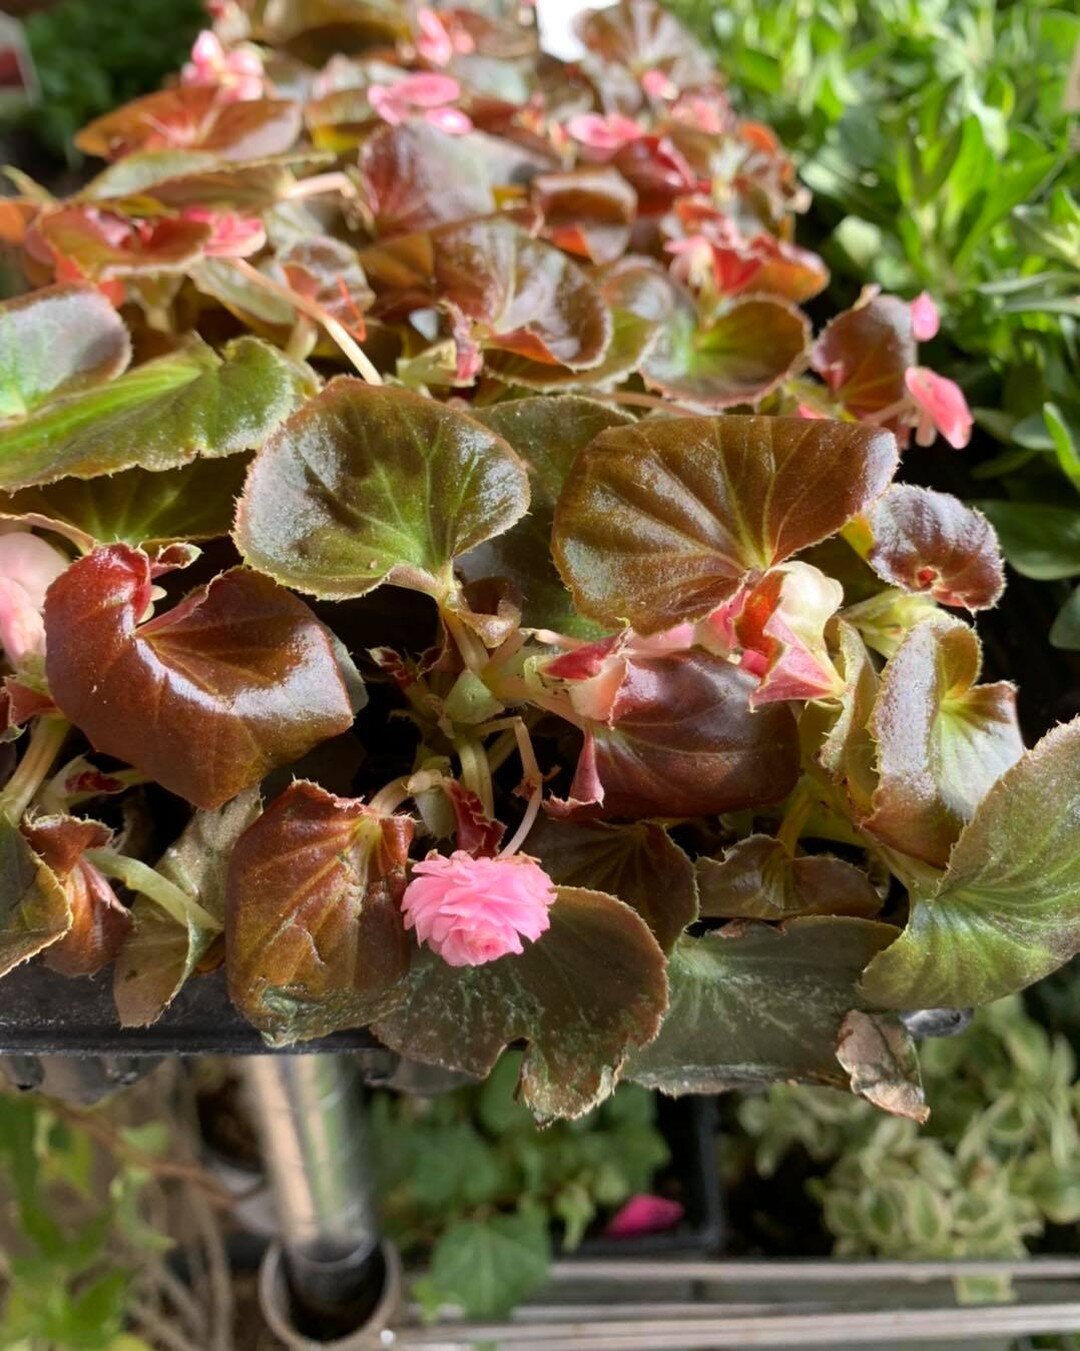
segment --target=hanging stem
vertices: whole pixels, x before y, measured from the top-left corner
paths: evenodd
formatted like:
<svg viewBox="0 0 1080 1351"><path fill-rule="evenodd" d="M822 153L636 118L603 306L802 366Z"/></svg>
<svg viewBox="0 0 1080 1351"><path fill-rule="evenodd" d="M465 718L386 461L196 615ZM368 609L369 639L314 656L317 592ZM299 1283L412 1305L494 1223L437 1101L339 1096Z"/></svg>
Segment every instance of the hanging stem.
<svg viewBox="0 0 1080 1351"><path fill-rule="evenodd" d="M483 680L483 673L489 664L490 658L487 650L478 636L471 632L463 622L446 607L441 607L440 612L443 622L458 648L462 658L469 670Z"/></svg>
<svg viewBox="0 0 1080 1351"><path fill-rule="evenodd" d="M257 270L243 259L232 259L232 266L252 284L285 301L298 311L313 319L323 327L353 365L362 378L372 385L382 385L382 378L362 349L341 323L315 302L293 291Z"/></svg>
<svg viewBox="0 0 1080 1351"><path fill-rule="evenodd" d="M517 718L514 729L525 780L531 787L530 798L521 822L514 834L500 852L498 857L510 857L521 847L527 838L536 820L541 804L543 789L543 777L539 768L531 738L523 720Z"/></svg>
<svg viewBox="0 0 1080 1351"><path fill-rule="evenodd" d="M804 775L791 794L777 836L785 851L790 857L794 857L800 834L814 805L816 793L812 781Z"/></svg>
<svg viewBox="0 0 1080 1351"><path fill-rule="evenodd" d="M107 849L92 849L85 851L85 859L105 875L120 881L130 889L148 897L182 926L192 923L205 930L219 932L224 926L187 893L143 862Z"/></svg>
<svg viewBox="0 0 1080 1351"><path fill-rule="evenodd" d="M0 795L0 811L13 823L19 822L47 776L71 726L63 717L47 715L39 718L32 729L24 755Z"/></svg>

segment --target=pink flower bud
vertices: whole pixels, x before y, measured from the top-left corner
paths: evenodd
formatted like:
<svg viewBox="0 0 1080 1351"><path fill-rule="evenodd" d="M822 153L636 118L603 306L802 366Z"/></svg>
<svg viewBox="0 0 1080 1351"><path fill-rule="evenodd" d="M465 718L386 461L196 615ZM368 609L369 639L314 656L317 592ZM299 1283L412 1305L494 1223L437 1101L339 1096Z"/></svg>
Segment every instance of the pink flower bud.
<svg viewBox="0 0 1080 1351"><path fill-rule="evenodd" d="M933 443L935 429L956 449L963 449L969 442L973 423L973 419L964 394L956 383L924 367L910 367L905 374L906 388L918 411L916 442L923 447Z"/></svg>
<svg viewBox="0 0 1080 1351"><path fill-rule="evenodd" d="M935 337L940 328L940 315L935 302L928 292L924 291L911 302L910 309L913 335L918 342L928 341Z"/></svg>
<svg viewBox="0 0 1080 1351"><path fill-rule="evenodd" d="M463 135L472 130L473 124L467 115L459 109L448 107L444 107L429 110L424 113L424 120L448 135Z"/></svg>
<svg viewBox="0 0 1080 1351"><path fill-rule="evenodd" d="M0 534L0 643L10 664L16 668L25 666L31 659L44 657L45 631L42 616L45 594L52 581L66 569L69 560L44 540L24 530Z"/></svg>
<svg viewBox="0 0 1080 1351"><path fill-rule="evenodd" d="M557 897L554 883L533 859L518 854L502 858L473 857L459 849L448 857L434 854L415 866L401 903L406 928L415 929L418 941L427 945L451 966L477 966L523 950L522 938L533 942L549 928L548 909Z"/></svg>
<svg viewBox="0 0 1080 1351"><path fill-rule="evenodd" d="M570 118L566 125L566 129L571 137L590 149L605 152L613 152L630 143L643 137L646 133L634 120L616 112L605 116L595 113L580 113Z"/></svg>
<svg viewBox="0 0 1080 1351"><path fill-rule="evenodd" d="M448 65L454 54L454 47L450 36L437 13L429 8L422 8L417 15L417 22L420 31L416 41L416 49L424 59L433 65L442 66Z"/></svg>
<svg viewBox="0 0 1080 1351"><path fill-rule="evenodd" d="M630 1198L615 1215L605 1229L605 1235L611 1237L631 1237L666 1232L676 1227L684 1216L683 1206L676 1201L650 1194L639 1194Z"/></svg>

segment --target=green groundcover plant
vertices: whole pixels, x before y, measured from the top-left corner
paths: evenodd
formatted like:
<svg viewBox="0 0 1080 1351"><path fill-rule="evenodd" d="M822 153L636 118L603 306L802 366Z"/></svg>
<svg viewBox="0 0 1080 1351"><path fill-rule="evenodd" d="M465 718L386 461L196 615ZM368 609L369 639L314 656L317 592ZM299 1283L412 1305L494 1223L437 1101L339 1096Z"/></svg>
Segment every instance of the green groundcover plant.
<svg viewBox="0 0 1080 1351"><path fill-rule="evenodd" d="M893 481L902 445L967 442L972 419L959 387L919 360L939 321L933 299L868 291L814 335L801 306L828 284L825 262L792 241L805 194L773 133L734 114L703 48L652 0L631 0L581 20L587 58L572 67L538 55L529 21L353 1L221 4L175 86L94 121L76 139L108 164L75 197L59 202L17 173L0 215L8 272L21 287L0 313L0 546L9 778L0 798L0 967L35 958L74 977L111 969L122 1024L153 1023L188 979L224 962L233 1003L275 1044L363 1025L408 1057L483 1076L509 1043L525 1043L519 1091L537 1117L578 1116L607 1097L620 1075L676 1094L781 1078L846 1086L902 1114L926 1115L899 1011L987 1003L1043 977L1080 948L1080 721L1024 750L1009 683L980 683L980 640L961 614L996 604L1004 583L996 536L985 516L946 495Z"/></svg>
<svg viewBox="0 0 1080 1351"><path fill-rule="evenodd" d="M1069 79L1080 50L1080 13L1052 0L888 0L870 5L851 0L780 0L766 7L749 0L675 0L673 7L711 41L738 102L771 121L796 153L801 176L816 192L808 231L833 267L840 289L869 280L899 291L929 289L942 306L942 335L932 353L960 378L986 436L969 494L978 499L997 486L1004 496L982 504L998 529L1009 563L1029 577L1057 584L1080 573L1080 400L1080 161L1077 156L1080 103ZM1067 598L1049 638L1058 647L1080 648L1080 590Z"/></svg>
<svg viewBox="0 0 1080 1351"><path fill-rule="evenodd" d="M1075 1058L1064 1036L1051 1036L1025 1013L1019 999L1008 999L980 1011L964 1035L927 1044L920 1055L927 1098L934 1111L928 1128L920 1131L912 1122L883 1117L863 1102L813 1087L780 1085L739 1105L739 1122L752 1142L753 1165L758 1175L769 1176L794 1147L801 1146L816 1165L829 1165L828 1171L807 1183L840 1255L908 1260L1017 1258L1042 1235L1047 1224L1075 1224L1080 1217L1080 1175L1076 1163L1080 1132L1080 1086L1075 1081ZM963 1277L957 1292L969 1301L1008 1298L1009 1283L1001 1278Z"/></svg>
<svg viewBox="0 0 1080 1351"><path fill-rule="evenodd" d="M478 1318L501 1316L543 1285L549 1274L555 1232L563 1251L576 1250L590 1227L606 1224L617 1237L673 1228L683 1213L679 1202L650 1194L655 1175L669 1160L668 1146L656 1126L656 1097L635 1085L624 1084L604 1103L584 1117L539 1131L528 1109L512 1096L520 1071L520 1054L504 1055L485 1082L427 1100L381 1092L372 1096L368 1110L383 1225L405 1257L424 1257L427 1270L413 1285L413 1294L430 1313L449 1303Z"/></svg>

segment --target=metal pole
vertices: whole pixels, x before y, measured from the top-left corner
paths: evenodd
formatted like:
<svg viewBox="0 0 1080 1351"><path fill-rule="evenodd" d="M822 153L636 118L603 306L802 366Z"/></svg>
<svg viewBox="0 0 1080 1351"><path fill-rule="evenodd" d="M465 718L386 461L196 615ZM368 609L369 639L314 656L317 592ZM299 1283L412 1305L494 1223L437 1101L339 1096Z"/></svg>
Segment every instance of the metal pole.
<svg viewBox="0 0 1080 1351"><path fill-rule="evenodd" d="M300 1335L324 1342L364 1328L383 1296L387 1276L374 1207L371 1171L366 1148L360 1075L353 1059L346 1054L288 1054L243 1057L239 1062L277 1213L282 1258L292 1300L291 1321Z"/></svg>

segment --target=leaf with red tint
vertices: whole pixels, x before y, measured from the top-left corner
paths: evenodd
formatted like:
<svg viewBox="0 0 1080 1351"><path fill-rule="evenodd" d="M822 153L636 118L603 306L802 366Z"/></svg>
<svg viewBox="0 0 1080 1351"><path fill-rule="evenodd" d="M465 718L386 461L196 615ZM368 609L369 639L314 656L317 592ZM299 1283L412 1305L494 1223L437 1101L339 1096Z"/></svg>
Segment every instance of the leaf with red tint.
<svg viewBox="0 0 1080 1351"><path fill-rule="evenodd" d="M454 814L456 848L471 854L482 856L493 856L498 850L506 830L502 823L487 816L478 795L465 787L458 780L448 779L444 785Z"/></svg>
<svg viewBox="0 0 1080 1351"><path fill-rule="evenodd" d="M537 858L555 883L605 892L633 908L645 920L662 949L668 953L679 936L698 916L697 891L692 863L661 826L647 821L628 824L576 823L541 817L530 833L522 849Z"/></svg>
<svg viewBox="0 0 1080 1351"><path fill-rule="evenodd" d="M50 869L32 849L16 825L0 814L0 976L59 941L71 926L72 916L66 890Z"/></svg>
<svg viewBox="0 0 1080 1351"><path fill-rule="evenodd" d="M843 619L837 623L839 652L834 661L846 685L838 700L807 704L799 718L805 744L832 781L845 792L855 815L862 817L869 814L874 791L877 786L876 758L877 749L868 727L879 689L878 676L868 649L857 630Z"/></svg>
<svg viewBox="0 0 1080 1351"><path fill-rule="evenodd" d="M0 393L0 419L23 416L45 398L73 392L120 374L130 361L131 345L125 324L105 298L92 287L55 286L35 291L0 304L0 372L4 373Z"/></svg>
<svg viewBox="0 0 1080 1351"><path fill-rule="evenodd" d="M425 235L402 237L363 251L360 258L378 294L388 292L390 304L411 309L421 305L451 304L475 325L484 348L511 352L545 364L559 364L577 371L599 366L612 335L611 315L596 285L561 250L533 237L508 217L497 216L439 228Z"/></svg>
<svg viewBox="0 0 1080 1351"><path fill-rule="evenodd" d="M82 191L82 199L109 209L111 204L124 209L148 199L170 208L196 207L254 212L273 206L295 186L296 175L333 162L331 156L316 151L300 149L282 154L230 162L212 150L174 150L144 151L124 157L98 174Z"/></svg>
<svg viewBox="0 0 1080 1351"><path fill-rule="evenodd" d="M311 235L295 240L279 252L269 270L279 280L297 294L315 302L360 341L365 337L365 313L371 306L373 296L355 249L329 236Z"/></svg>
<svg viewBox="0 0 1080 1351"><path fill-rule="evenodd" d="M359 161L368 200L380 237L425 230L437 225L466 217L486 215L495 209L496 201L483 165L478 136L451 136L419 120L381 128L365 141Z"/></svg>
<svg viewBox="0 0 1080 1351"><path fill-rule="evenodd" d="M585 166L571 171L537 176L532 183L533 200L543 216L543 235L551 242L566 251L598 263L610 262L622 256L629 241L636 210L636 194L624 177L613 169L600 166Z"/></svg>
<svg viewBox="0 0 1080 1351"><path fill-rule="evenodd" d="M506 1046L522 1038L528 1043L521 1070L521 1096L538 1117L577 1117L609 1095L619 1067L632 1047L646 1045L656 1033L666 1004L663 954L640 916L608 894L562 886L550 912L550 928L519 956L511 955L480 966L453 968L426 950L414 958L400 1006L377 1022L373 1030L382 1042L408 1058L481 1077L488 1074Z"/></svg>
<svg viewBox="0 0 1080 1351"><path fill-rule="evenodd" d="M681 152L673 139L667 136L645 135L630 141L618 149L611 161L612 165L629 184L636 194L639 213L643 216L657 216L668 210L679 197L697 191L703 186L696 172Z"/></svg>
<svg viewBox="0 0 1080 1351"><path fill-rule="evenodd" d="M108 881L84 856L85 850L106 845L112 835L107 827L97 822L69 816L38 817L22 826L22 831L34 851L50 869L65 891L71 915L71 924L64 936L46 950L45 965L66 976L95 975L113 960L130 931L132 920L130 911L118 901Z"/></svg>
<svg viewBox="0 0 1080 1351"><path fill-rule="evenodd" d="M980 511L966 506L953 496L909 484L893 484L874 506L867 520L874 540L867 560L882 579L909 591L926 592L941 604L977 610L995 606L1004 589L1004 566L994 528Z"/></svg>
<svg viewBox="0 0 1080 1351"><path fill-rule="evenodd" d="M1008 682L976 685L981 665L981 648L975 631L957 618L941 614L928 617L911 630L885 668L869 727L877 746L878 785L873 795L871 815L862 823L864 828L897 849L941 868L963 827L997 779L1022 756L1024 750L1016 717L1016 688Z"/></svg>
<svg viewBox="0 0 1080 1351"><path fill-rule="evenodd" d="M710 917L780 921L799 915L818 914L847 915L871 919L881 909L882 899L863 870L830 855L790 855L778 839L756 834L738 841L719 859L700 857L695 865L701 900L701 914Z"/></svg>
<svg viewBox="0 0 1080 1351"><path fill-rule="evenodd" d="M406 881L406 860L414 828L410 817L385 815L358 800L337 797L304 780L293 782L240 837L232 854L227 887L227 964L232 1001L273 1042L280 1045L365 1025L387 1014L406 994L401 982L408 972L412 943L404 928L400 904Z"/></svg>
<svg viewBox="0 0 1080 1351"><path fill-rule="evenodd" d="M292 149L299 135L302 121L300 105L292 101L264 99L223 102L216 87L205 85L181 85L135 100L91 122L74 137L75 145L86 154L113 160L134 152L173 149L196 149L217 152L223 159L240 160L280 154Z"/></svg>
<svg viewBox="0 0 1080 1351"><path fill-rule="evenodd" d="M877 295L840 314L827 325L814 345L811 354L812 365L829 387L837 401L857 419L877 414L906 398L905 373L918 359L911 325L910 306L896 297Z"/></svg>
<svg viewBox="0 0 1080 1351"><path fill-rule="evenodd" d="M134 932L122 948L114 967L113 996L121 1027L150 1026L164 1013L182 987L220 938L225 922L225 891L229 859L239 835L256 819L261 808L258 791L250 788L214 812L196 811L180 836L155 865L155 871L197 903L185 908L182 921L147 896L137 895L131 910ZM205 919L208 915L216 922L212 927Z"/></svg>
<svg viewBox="0 0 1080 1351"><path fill-rule="evenodd" d="M781 800L792 789L798 774L799 749L796 723L787 704L773 704L753 712L749 703L756 681L724 658L697 650L658 657L627 657L625 678L616 695L609 722L590 725L568 803L547 802L554 814L612 817L688 817L740 810Z"/></svg>
<svg viewBox="0 0 1080 1351"><path fill-rule="evenodd" d="M143 623L151 601L151 566L146 554L118 543L98 550L74 563L50 589L46 599L47 675L55 702L99 750L137 767L163 786L201 807L215 808L262 778L272 768L294 761L318 743L352 727L353 713L329 633L305 605L268 578L241 568L224 573L167 612Z"/></svg>
<svg viewBox="0 0 1080 1351"><path fill-rule="evenodd" d="M91 205L61 207L42 216L38 228L57 258L75 266L82 276L104 280L143 273L184 272L199 258L211 232L210 226L203 222L178 218L135 220Z"/></svg>
<svg viewBox="0 0 1080 1351"><path fill-rule="evenodd" d="M619 4L606 8L587 11L577 21L576 32L588 50L606 64L626 67L638 78L651 71L659 71L679 88L709 84L715 81L716 73L712 58L672 13L654 0L620 0Z"/></svg>
<svg viewBox="0 0 1080 1351"><path fill-rule="evenodd" d="M799 310L778 299L750 298L735 301L707 325L700 324L691 298L672 284L669 317L643 363L642 374L648 385L674 398L716 408L756 403L785 379L804 354L809 337L809 323Z"/></svg>
<svg viewBox="0 0 1080 1351"><path fill-rule="evenodd" d="M505 440L458 410L398 388L369 386L356 379L338 378L285 423L254 460L238 510L234 535L245 559L286 584L315 595L340 599L363 595L386 581L443 596L451 587L453 559L507 529L525 514L530 496L524 467Z"/></svg>
<svg viewBox="0 0 1080 1351"><path fill-rule="evenodd" d="M626 622L645 635L706 615L735 592L747 573L758 572L835 533L882 494L897 464L897 448L892 434L859 425L801 419L743 416L655 420L602 433L577 457L556 508L552 553L583 614L616 627Z"/></svg>

